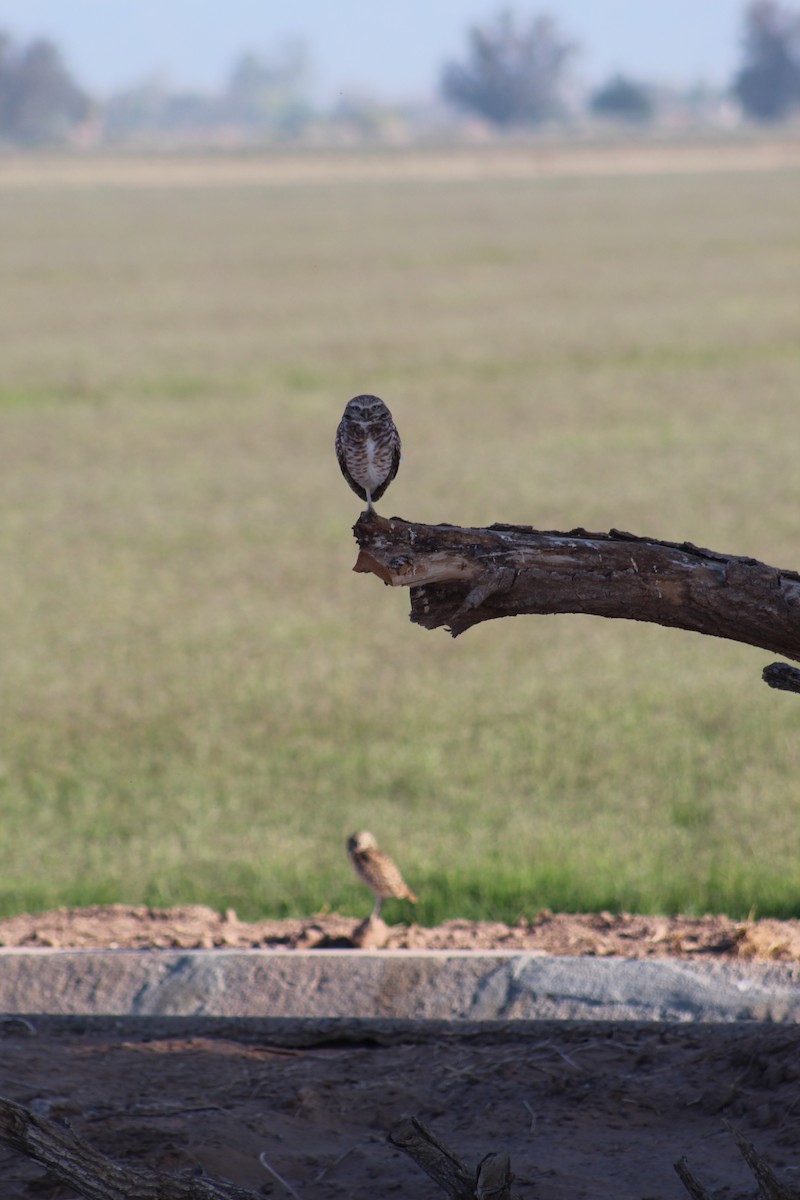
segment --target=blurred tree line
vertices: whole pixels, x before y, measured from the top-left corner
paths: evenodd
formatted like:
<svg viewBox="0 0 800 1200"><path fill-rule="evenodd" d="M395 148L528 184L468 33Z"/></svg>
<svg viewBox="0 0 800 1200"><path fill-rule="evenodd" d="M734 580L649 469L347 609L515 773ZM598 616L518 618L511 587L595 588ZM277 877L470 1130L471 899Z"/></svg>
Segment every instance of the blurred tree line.
<svg viewBox="0 0 800 1200"><path fill-rule="evenodd" d="M211 94L175 90L155 78L99 102L92 99L71 74L56 45L42 38L20 46L0 31L0 145L37 146L73 140L93 121L108 140L129 140L156 134L180 138L204 137L211 129L223 136L293 140L315 126L323 131L346 127L359 136L381 135L397 114L377 103L351 96L341 98L331 112L320 114L309 99L311 70L308 54L301 42L292 42L270 57L248 52L235 63L221 91ZM439 91L448 105L502 130L560 121L580 110L571 72L580 47L547 15L522 18L509 8L468 30L464 55L443 67ZM728 92L749 118L764 122L783 120L800 111L800 11L781 0L751 0L744 8L740 66ZM655 88L643 81L617 74L586 96L584 108L597 117L643 124L654 118L663 99Z"/></svg>
<svg viewBox="0 0 800 1200"><path fill-rule="evenodd" d="M222 90L214 94L173 91L165 82L155 79L112 96L104 105L104 126L111 139L159 130L190 135L208 128L253 130L268 129L279 138L290 138L298 134L313 115L313 107L307 98L310 67L308 54L301 42L290 42L274 55L268 57L246 52L234 65Z"/></svg>
<svg viewBox="0 0 800 1200"><path fill-rule="evenodd" d="M0 139L17 145L38 145L64 140L75 127L88 120L93 107L89 96L73 79L57 47L48 39L37 39L25 46L17 47L10 37L0 32Z"/></svg>
<svg viewBox="0 0 800 1200"><path fill-rule="evenodd" d="M441 78L441 91L449 102L500 127L535 125L560 116L568 106L569 70L578 46L561 33L552 19L542 16L523 21L509 9L469 31L466 58L446 65ZM731 92L747 116L760 121L781 120L800 109L800 13L777 0L753 0L744 8L742 64L731 85ZM647 121L655 115L655 90L644 83L618 74L590 94L587 107L596 115L635 122Z"/></svg>
<svg viewBox="0 0 800 1200"><path fill-rule="evenodd" d="M800 13L773 0L756 0L746 9L743 63L733 83L733 90L746 113L759 121L781 120L800 107Z"/></svg>

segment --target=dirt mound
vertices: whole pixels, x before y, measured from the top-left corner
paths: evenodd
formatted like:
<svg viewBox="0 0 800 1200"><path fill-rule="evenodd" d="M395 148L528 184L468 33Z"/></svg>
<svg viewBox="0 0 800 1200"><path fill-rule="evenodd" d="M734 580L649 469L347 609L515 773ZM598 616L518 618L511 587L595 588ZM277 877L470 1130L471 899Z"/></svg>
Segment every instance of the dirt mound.
<svg viewBox="0 0 800 1200"><path fill-rule="evenodd" d="M800 961L800 921L766 919L740 922L719 914L695 918L617 914L573 914L542 912L534 918L511 925L490 921L450 920L431 928L400 925L389 928L386 947L396 949L540 950L551 954L640 957L709 957L727 959ZM352 945L357 920L336 914L316 915L306 919L240 921L232 909L223 914L200 904L163 909L119 904L12 916L0 920L0 946L27 946L93 948L321 948Z"/></svg>

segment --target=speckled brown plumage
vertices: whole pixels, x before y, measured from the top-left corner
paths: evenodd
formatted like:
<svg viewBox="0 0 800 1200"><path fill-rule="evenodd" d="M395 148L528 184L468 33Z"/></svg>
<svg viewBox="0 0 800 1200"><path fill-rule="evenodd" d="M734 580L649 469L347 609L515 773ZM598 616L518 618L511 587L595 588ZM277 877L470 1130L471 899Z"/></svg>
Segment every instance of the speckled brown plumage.
<svg viewBox="0 0 800 1200"><path fill-rule="evenodd" d="M377 917L384 899L391 897L407 899L415 903L418 899L405 882L399 869L389 855L378 849L374 836L366 831L359 831L348 837L347 848L351 863L358 877L373 893L375 900L372 917Z"/></svg>
<svg viewBox="0 0 800 1200"><path fill-rule="evenodd" d="M382 496L397 473L400 461L401 445L399 435L388 407L375 395L359 395L348 401L336 433L335 446L340 468L351 489L360 497L367 501L367 511L372 511L374 502Z"/></svg>

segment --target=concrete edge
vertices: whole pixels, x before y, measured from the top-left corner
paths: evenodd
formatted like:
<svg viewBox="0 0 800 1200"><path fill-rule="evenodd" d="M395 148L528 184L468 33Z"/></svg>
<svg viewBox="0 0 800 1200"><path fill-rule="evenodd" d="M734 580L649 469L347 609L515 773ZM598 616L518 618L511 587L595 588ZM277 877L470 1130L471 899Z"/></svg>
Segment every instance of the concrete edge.
<svg viewBox="0 0 800 1200"><path fill-rule="evenodd" d="M800 965L779 963L702 962L675 958L636 959L546 955L539 952L486 951L222 950L99 950L0 948L0 1011L28 1016L39 1014L71 1016L406 1020L479 1022L540 1020L732 1023L742 1021L800 1023Z"/></svg>

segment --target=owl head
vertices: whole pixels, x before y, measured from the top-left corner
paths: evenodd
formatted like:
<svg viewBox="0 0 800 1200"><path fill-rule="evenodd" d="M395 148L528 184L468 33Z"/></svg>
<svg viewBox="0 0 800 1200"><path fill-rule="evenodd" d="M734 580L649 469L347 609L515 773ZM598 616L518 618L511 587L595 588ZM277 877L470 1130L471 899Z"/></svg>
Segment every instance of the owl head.
<svg viewBox="0 0 800 1200"><path fill-rule="evenodd" d="M385 417L388 413L387 407L381 399L372 395L360 395L353 398L347 403L344 414L346 418L369 423Z"/></svg>
<svg viewBox="0 0 800 1200"><path fill-rule="evenodd" d="M347 841L347 849L350 854L359 853L377 849L377 842L373 835L367 831L358 831L350 836Z"/></svg>

